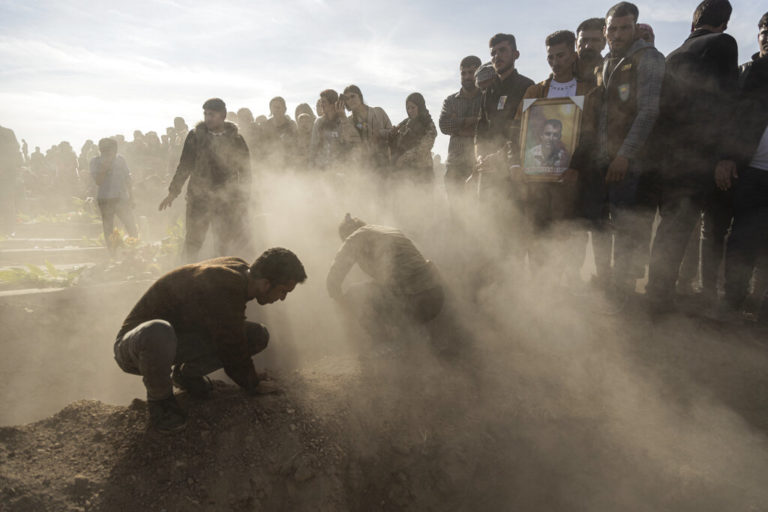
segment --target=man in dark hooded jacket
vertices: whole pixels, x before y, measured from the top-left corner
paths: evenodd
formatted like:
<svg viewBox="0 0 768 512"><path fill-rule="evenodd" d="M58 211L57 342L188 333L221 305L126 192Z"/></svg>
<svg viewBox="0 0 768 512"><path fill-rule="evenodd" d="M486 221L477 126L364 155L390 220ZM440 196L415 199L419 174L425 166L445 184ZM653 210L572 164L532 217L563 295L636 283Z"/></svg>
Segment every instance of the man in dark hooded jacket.
<svg viewBox="0 0 768 512"><path fill-rule="evenodd" d="M216 256L246 255L250 248L250 235L248 231L248 203L250 198L251 172L248 147L235 124L226 121L226 105L222 99L212 98L203 103L204 121L200 123L187 135L177 169L169 187L169 193L159 206L160 211L168 208L179 194L188 178L186 220L186 232L183 257L185 262L195 262L203 244L209 225L213 225Z"/></svg>
<svg viewBox="0 0 768 512"><path fill-rule="evenodd" d="M662 313L672 307L678 272L691 232L704 211L705 244L702 253L702 273L705 295L710 301L715 301L718 270L722 257L724 238L731 221L730 197L716 190L713 177L717 166L730 157L729 137L722 135L735 106L738 72L738 48L734 38L725 33L731 12L729 0L704 0L695 11L689 36L680 47L668 55L662 96L660 121L654 134L657 154L662 155L662 199L659 207L661 219L654 244L649 273L648 293L656 310Z"/></svg>

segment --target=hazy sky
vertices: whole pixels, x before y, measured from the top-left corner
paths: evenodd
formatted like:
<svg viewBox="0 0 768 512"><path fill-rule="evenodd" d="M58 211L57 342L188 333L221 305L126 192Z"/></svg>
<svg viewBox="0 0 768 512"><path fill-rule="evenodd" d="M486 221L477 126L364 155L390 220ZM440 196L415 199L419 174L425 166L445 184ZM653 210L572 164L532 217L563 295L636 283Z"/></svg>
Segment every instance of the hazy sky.
<svg viewBox="0 0 768 512"><path fill-rule="evenodd" d="M314 104L321 89L341 89L352 82L361 88L368 104L385 108L394 123L406 117L404 99L412 91L421 91L436 122L444 96L458 89L458 63L464 55L475 54L488 61L488 38L499 31L516 34L521 55L516 67L537 82L548 76L543 39L556 29L574 29L586 17L602 16L612 2L552 0L525 2L388 1L376 2L309 0L261 1L64 1L0 0L0 124L14 129L18 137L44 149L66 138L79 150L84 140L122 133L131 141L133 129L162 133L176 115L182 115L191 126L201 118L201 104L207 97L222 96L231 111L248 106L256 115L268 113L268 99L279 94L287 100L290 115L299 102ZM659 50L667 54L685 39L697 1L650 0L638 3L641 21L653 25ZM741 62L757 51L757 23L766 6L755 0L732 0L735 9L728 32L739 41ZM439 135L435 150L444 155L448 137Z"/></svg>

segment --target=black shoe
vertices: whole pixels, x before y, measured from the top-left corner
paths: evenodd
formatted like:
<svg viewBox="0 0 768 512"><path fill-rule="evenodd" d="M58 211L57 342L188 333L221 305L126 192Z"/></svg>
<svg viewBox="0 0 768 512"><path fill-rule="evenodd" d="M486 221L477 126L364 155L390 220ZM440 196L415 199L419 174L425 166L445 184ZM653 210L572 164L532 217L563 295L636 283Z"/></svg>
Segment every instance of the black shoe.
<svg viewBox="0 0 768 512"><path fill-rule="evenodd" d="M187 392L194 398L207 398L213 389L213 385L210 379L204 376L186 376L181 373L180 366L175 366L172 373L172 380L175 386Z"/></svg>
<svg viewBox="0 0 768 512"><path fill-rule="evenodd" d="M171 397L161 400L149 400L148 403L149 408L150 424L153 428L162 433L171 433L183 430L186 426L187 420L185 411L181 408L173 395Z"/></svg>

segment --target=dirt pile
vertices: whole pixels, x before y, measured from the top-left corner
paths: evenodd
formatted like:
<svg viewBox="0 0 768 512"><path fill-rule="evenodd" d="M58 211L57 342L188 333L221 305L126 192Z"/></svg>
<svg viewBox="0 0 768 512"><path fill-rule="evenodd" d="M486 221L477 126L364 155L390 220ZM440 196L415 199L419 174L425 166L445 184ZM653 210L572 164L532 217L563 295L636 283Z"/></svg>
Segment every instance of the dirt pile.
<svg viewBox="0 0 768 512"><path fill-rule="evenodd" d="M56 510L279 510L334 510L345 509L343 481L339 474L345 467L347 457L334 427L307 410L289 394L249 398L231 386L218 383L215 399L194 402L181 393L178 398L190 414L188 428L179 435L165 436L146 430L146 403L137 399L128 407L109 406L95 401L75 402L50 418L24 427L0 428L1 487L0 509L9 511Z"/></svg>

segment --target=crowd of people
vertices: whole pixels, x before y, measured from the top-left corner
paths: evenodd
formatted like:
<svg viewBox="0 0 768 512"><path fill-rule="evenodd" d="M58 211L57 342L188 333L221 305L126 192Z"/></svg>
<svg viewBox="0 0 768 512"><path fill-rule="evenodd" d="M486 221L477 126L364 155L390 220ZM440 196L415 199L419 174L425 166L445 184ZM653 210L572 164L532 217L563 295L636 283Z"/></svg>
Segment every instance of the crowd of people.
<svg viewBox="0 0 768 512"><path fill-rule="evenodd" d="M7 232L13 197L21 186L27 195L49 197L43 203L52 208L69 197L96 197L103 216L106 236L118 214L130 234L136 232L131 187L170 185L159 210L170 207L186 185L186 234L183 260L195 261L211 225L219 256L252 252L247 217L255 175L288 169L321 175L354 174L373 183L380 196L405 188L431 194L435 183L433 146L438 130L450 137L444 175L445 189L452 214L458 218L471 208L499 234L498 260L526 266L533 273L562 269L562 281L577 281L590 233L597 273L592 282L618 311L635 296L635 285L648 266L647 304L653 312L674 311L680 290L693 287L703 307L720 315L738 315L759 274L755 272L768 245L763 231L768 219L768 13L757 20L759 52L740 68L736 40L726 33L732 10L728 0L704 0L694 10L690 34L680 36L682 45L665 57L655 48L653 28L638 22L640 14L636 5L623 1L610 8L604 18L588 18L573 31L560 29L543 39L552 74L538 83L522 74L515 66L519 53L514 35L499 33L489 39L490 63L471 55L459 61L461 89L445 98L436 124L418 91L406 96L406 118L395 124L382 108L368 105L359 86L322 90L313 109L307 102L297 106L292 120L282 96L269 101L269 116L256 116L247 108L229 112L223 100L215 98L204 103L204 121L190 129L180 117L163 134L134 132L131 143L120 135L84 144L78 156L68 142L29 154L25 140L20 147L10 129L2 132L3 230ZM538 98L583 98L578 138L572 148L565 148L563 122L554 118L540 124L536 146L526 150L524 118L527 103ZM533 179L532 168L557 170L555 179ZM554 255L548 240L567 241ZM407 216L408 208L394 199L392 208Z"/></svg>

